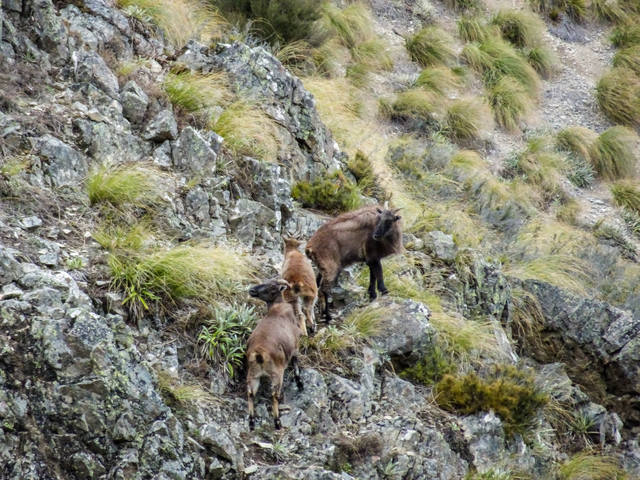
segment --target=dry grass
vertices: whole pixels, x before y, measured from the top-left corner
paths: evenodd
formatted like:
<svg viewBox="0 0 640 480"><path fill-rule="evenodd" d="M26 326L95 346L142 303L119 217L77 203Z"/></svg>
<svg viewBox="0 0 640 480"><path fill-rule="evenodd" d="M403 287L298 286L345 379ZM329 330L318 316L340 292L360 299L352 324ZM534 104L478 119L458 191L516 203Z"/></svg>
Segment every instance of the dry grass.
<svg viewBox="0 0 640 480"><path fill-rule="evenodd" d="M498 81L488 92L489 103L493 111L498 124L508 130L513 131L518 130L520 122L525 115L529 112L532 107L532 102L526 88L521 85L517 80L510 76L505 76Z"/></svg>
<svg viewBox="0 0 640 480"><path fill-rule="evenodd" d="M439 95L443 96L452 91L461 87L463 82L459 75L458 75L446 66L426 67L420 74L415 83L416 86L433 92Z"/></svg>
<svg viewBox="0 0 640 480"><path fill-rule="evenodd" d="M636 75L640 75L640 45L634 45L618 51L614 57L613 62L614 67L620 67L628 69L633 71Z"/></svg>
<svg viewBox="0 0 640 480"><path fill-rule="evenodd" d="M159 205L166 190L166 182L167 176L150 165L137 163L117 166L109 165L104 165L94 168L90 173L86 182L87 191L91 204L108 203L117 207L124 205L135 208L145 208Z"/></svg>
<svg viewBox="0 0 640 480"><path fill-rule="evenodd" d="M597 133L585 127L577 126L571 126L559 131L556 135L556 144L559 149L565 151L570 152L578 156L586 162L591 162L591 148L597 137Z"/></svg>
<svg viewBox="0 0 640 480"><path fill-rule="evenodd" d="M452 47L453 43L453 39L444 31L437 27L425 27L414 35L406 38L406 47L412 59L424 67L443 64L446 65L451 64L455 58L455 52Z"/></svg>
<svg viewBox="0 0 640 480"><path fill-rule="evenodd" d="M514 10L501 10L492 18L491 23L499 28L503 38L517 47L523 48L527 47L531 48L540 46L542 42L542 34L546 29L545 25L539 17L531 12Z"/></svg>
<svg viewBox="0 0 640 480"><path fill-rule="evenodd" d="M640 125L640 77L633 70L623 67L618 67L612 69L600 79L596 87L596 96L599 106L608 118L614 122L630 126L635 126Z"/></svg>
<svg viewBox="0 0 640 480"><path fill-rule="evenodd" d="M486 103L479 99L475 98L457 100L451 103L447 108L444 120L444 132L453 139L466 141L480 139L484 133L493 130L493 124L491 112Z"/></svg>
<svg viewBox="0 0 640 480"><path fill-rule="evenodd" d="M230 82L227 76L223 73L198 74L187 72L169 73L165 78L163 82L163 87L170 101L175 105L189 112L194 112L205 111L217 106L226 106L233 98L233 94L230 89Z"/></svg>
<svg viewBox="0 0 640 480"><path fill-rule="evenodd" d="M640 186L636 182L628 181L618 181L611 185L610 189L613 196L614 200L618 206L640 213Z"/></svg>
<svg viewBox="0 0 640 480"><path fill-rule="evenodd" d="M599 175L610 180L632 176L636 173L636 166L637 158L636 153L639 139L636 133L632 130L628 128L620 126L610 128L601 134L592 145L591 150L591 159L594 168Z"/></svg>

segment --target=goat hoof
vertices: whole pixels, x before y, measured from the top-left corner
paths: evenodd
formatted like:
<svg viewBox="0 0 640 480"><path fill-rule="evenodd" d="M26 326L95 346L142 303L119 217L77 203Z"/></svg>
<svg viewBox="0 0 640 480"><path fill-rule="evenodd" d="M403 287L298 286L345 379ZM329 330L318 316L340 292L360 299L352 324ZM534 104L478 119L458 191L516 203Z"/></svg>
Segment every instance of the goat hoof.
<svg viewBox="0 0 640 480"><path fill-rule="evenodd" d="M299 391L303 391L304 390L304 386L302 382L303 381L298 380L297 382L296 380L296 384Z"/></svg>
<svg viewBox="0 0 640 480"><path fill-rule="evenodd" d="M377 294L374 292L369 292L369 297L370 301L374 301L377 297Z"/></svg>
<svg viewBox="0 0 640 480"><path fill-rule="evenodd" d="M249 418L249 427L250 431L253 431L255 427L255 422L254 418Z"/></svg>
<svg viewBox="0 0 640 480"><path fill-rule="evenodd" d="M282 426L279 418L275 418L274 421L274 425L276 430L280 430Z"/></svg>
<svg viewBox="0 0 640 480"><path fill-rule="evenodd" d="M382 295L383 296L388 294L389 293L388 289L385 288L384 290L380 290L380 295Z"/></svg>

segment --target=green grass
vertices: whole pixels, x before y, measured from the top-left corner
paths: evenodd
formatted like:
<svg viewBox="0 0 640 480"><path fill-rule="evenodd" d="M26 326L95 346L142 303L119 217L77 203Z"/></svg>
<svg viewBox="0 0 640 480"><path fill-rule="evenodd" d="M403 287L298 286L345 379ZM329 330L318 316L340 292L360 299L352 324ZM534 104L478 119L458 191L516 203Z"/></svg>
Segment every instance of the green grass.
<svg viewBox="0 0 640 480"><path fill-rule="evenodd" d="M207 359L223 369L229 378L233 378L238 369L243 366L248 337L259 320L253 306L235 305L214 306L211 317L202 326L198 338L202 353Z"/></svg>
<svg viewBox="0 0 640 480"><path fill-rule="evenodd" d="M222 73L199 74L187 72L179 73L168 73L163 82L163 88L172 104L181 108L189 112L196 112L212 108L218 106L225 106L232 100L233 95L229 88L230 82L226 75Z"/></svg>
<svg viewBox="0 0 640 480"><path fill-rule="evenodd" d="M640 185L634 182L628 181L619 181L612 184L610 187L615 203L619 206L637 213L640 213Z"/></svg>
<svg viewBox="0 0 640 480"><path fill-rule="evenodd" d="M498 81L488 92L488 99L496 120L498 124L508 130L513 131L518 130L520 121L528 112L532 107L532 103L526 88L521 85L517 80L510 76L505 76Z"/></svg>
<svg viewBox="0 0 640 480"><path fill-rule="evenodd" d="M362 199L358 187L345 177L342 172L338 171L319 178L311 182L303 181L299 182L292 187L292 197L296 200L302 203L303 206L309 208L317 208L333 214L349 211L358 208L362 203Z"/></svg>
<svg viewBox="0 0 640 480"><path fill-rule="evenodd" d="M540 83L538 76L535 71L527 62L514 48L500 39L490 38L479 45L479 49L490 58L490 62L487 67L481 71L485 82L488 86L495 85L499 80L505 76L510 76L523 86L532 98L536 97L539 89Z"/></svg>
<svg viewBox="0 0 640 480"><path fill-rule="evenodd" d="M591 148L597 137L597 133L585 127L577 126L570 126L556 133L556 145L559 150L569 152L577 156L586 162L591 162Z"/></svg>
<svg viewBox="0 0 640 480"><path fill-rule="evenodd" d="M412 59L424 67L443 64L447 65L452 63L455 59L455 52L452 47L453 39L444 31L437 27L426 27L413 35L406 38L405 43L407 49Z"/></svg>
<svg viewBox="0 0 640 480"><path fill-rule="evenodd" d="M634 131L628 128L620 126L616 126L608 129L598 136L591 149L591 157L594 168L598 175L606 179L612 180L632 176L636 173L636 163L637 159L636 152L638 137Z"/></svg>
<svg viewBox="0 0 640 480"><path fill-rule="evenodd" d="M552 51L546 47L542 46L538 46L532 48L526 52L526 57L529 64L542 78L549 78L553 72L557 61Z"/></svg>
<svg viewBox="0 0 640 480"><path fill-rule="evenodd" d="M615 457L600 455L594 452L587 451L576 454L559 466L557 473L559 480L623 480L628 478L620 466L619 461Z"/></svg>
<svg viewBox="0 0 640 480"><path fill-rule="evenodd" d="M562 195L563 191L562 182L562 177L567 169L567 165L564 156L552 151L547 138L542 137L530 140L527 149L514 157L512 161L512 167L513 173L519 175L528 183L536 187L542 191L547 200L552 200Z"/></svg>
<svg viewBox="0 0 640 480"><path fill-rule="evenodd" d="M354 3L343 9L340 9L328 2L323 5L324 13L324 20L327 24L327 28L332 31L346 48L353 49L359 45L370 40L374 37L373 28L373 24L370 13L366 6L362 3Z"/></svg>
<svg viewBox="0 0 640 480"><path fill-rule="evenodd" d="M445 375L435 387L435 398L438 405L446 410L465 415L492 410L502 419L506 434L521 433L531 426L539 409L545 406L548 401L548 397L536 387L532 376L516 369L512 366L495 367L485 379L471 373L464 376Z"/></svg>
<svg viewBox="0 0 640 480"><path fill-rule="evenodd" d="M243 101L236 101L224 110L222 114L209 125L211 129L224 138L225 144L234 154L256 156L264 160L273 162L277 161L279 146L276 122L259 108L253 104Z"/></svg>
<svg viewBox="0 0 640 480"><path fill-rule="evenodd" d="M363 152L358 150L353 158L348 161L347 167L356 179L358 187L363 194L373 197L382 202L386 197L386 193L384 189L381 185L378 176L374 173L373 166L370 160Z"/></svg>
<svg viewBox="0 0 640 480"><path fill-rule="evenodd" d="M355 60L361 64L365 65L368 69L375 70L391 70L393 67L393 62L385 44L380 38L374 38L359 44L352 49L352 55Z"/></svg>
<svg viewBox="0 0 640 480"><path fill-rule="evenodd" d="M580 188L585 188L593 184L595 179L596 173L591 163L583 158L569 153L566 158L567 162L567 170L566 174L568 179L576 186Z"/></svg>
<svg viewBox="0 0 640 480"><path fill-rule="evenodd" d="M470 42L483 42L490 36L490 29L482 18L478 16L462 16L457 23L459 36L463 41Z"/></svg>
<svg viewBox="0 0 640 480"><path fill-rule="evenodd" d="M445 2L449 7L455 11L459 12L476 11L480 10L482 7L482 0L446 0Z"/></svg>
<svg viewBox="0 0 640 480"><path fill-rule="evenodd" d="M416 86L430 91L438 95L444 96L448 92L456 89L462 86L461 78L449 68L445 66L436 66L423 69L415 83Z"/></svg>
<svg viewBox="0 0 640 480"><path fill-rule="evenodd" d="M616 23L624 23L629 21L629 15L618 1L604 0L592 0L591 7L595 17L600 20Z"/></svg>
<svg viewBox="0 0 640 480"><path fill-rule="evenodd" d="M438 112L442 111L442 100L435 94L420 88L413 88L398 94L392 105L393 116L400 118L418 120L430 124L435 124Z"/></svg>
<svg viewBox="0 0 640 480"><path fill-rule="evenodd" d="M640 24L637 22L640 17L636 17L626 22L622 23L614 28L610 38L614 47L619 48L624 48L640 44Z"/></svg>
<svg viewBox="0 0 640 480"><path fill-rule="evenodd" d="M551 20L558 21L561 14L563 13L571 19L579 23L583 22L586 18L588 13L587 4L585 0L530 0L529 3L535 12L546 14Z"/></svg>
<svg viewBox="0 0 640 480"><path fill-rule="evenodd" d="M618 67L612 69L599 80L596 89L596 96L599 106L607 117L614 122L625 125L632 126L640 125L640 78L633 70L622 67Z"/></svg>
<svg viewBox="0 0 640 480"><path fill-rule="evenodd" d="M501 10L491 19L491 23L499 28L503 38L515 46L521 48L529 47L530 48L539 46L542 42L542 34L546 29L544 24L540 18L536 15L527 11L509 10Z"/></svg>
<svg viewBox="0 0 640 480"><path fill-rule="evenodd" d="M455 373L455 367L452 356L449 352L444 351L436 344L431 351L426 354L417 362L413 365L401 371L399 376L413 382L429 386L434 384L441 380L444 375Z"/></svg>
<svg viewBox="0 0 640 480"><path fill-rule="evenodd" d="M583 296L587 296L588 292L585 286L589 281L589 267L587 263L574 255L564 254L554 254L552 253L521 262L516 265L510 266L505 269L505 273L514 276L523 280L532 279L541 281L566 289Z"/></svg>
<svg viewBox="0 0 640 480"><path fill-rule="evenodd" d="M614 67L619 67L628 69L632 71L637 75L640 75L640 45L634 45L618 51L614 57L613 62Z"/></svg>
<svg viewBox="0 0 640 480"><path fill-rule="evenodd" d="M165 189L166 175L148 165L139 163L118 166L104 165L94 168L89 175L86 182L86 187L89 198L91 204L108 203L116 207L126 205L136 208L150 207L161 204Z"/></svg>
<svg viewBox="0 0 640 480"><path fill-rule="evenodd" d="M493 128L491 112L489 108L485 103L478 99L462 99L453 101L447 108L443 124L443 129L447 136L455 140L459 140L466 141L480 139L483 133L489 131Z"/></svg>

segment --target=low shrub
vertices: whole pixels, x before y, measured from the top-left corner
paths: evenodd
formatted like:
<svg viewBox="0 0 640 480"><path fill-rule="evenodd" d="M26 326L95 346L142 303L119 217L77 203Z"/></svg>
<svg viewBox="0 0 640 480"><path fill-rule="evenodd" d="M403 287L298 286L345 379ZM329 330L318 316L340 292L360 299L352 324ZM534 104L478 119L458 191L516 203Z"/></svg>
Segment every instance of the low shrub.
<svg viewBox="0 0 640 480"><path fill-rule="evenodd" d="M360 151L357 151L354 157L348 162L347 166L349 170L354 176L356 178L358 187L363 194L374 197L379 201L383 201L387 195L379 180L378 176L374 172L373 167L368 157Z"/></svg>
<svg viewBox="0 0 640 480"><path fill-rule="evenodd" d="M292 197L296 200L301 202L304 207L311 208L317 208L335 214L352 210L361 206L362 202L361 196L358 187L345 177L342 172L338 171L317 179L311 182L303 181L295 184L292 190Z"/></svg>
<svg viewBox="0 0 640 480"><path fill-rule="evenodd" d="M424 356L414 365L401 371L399 376L413 382L429 386L438 382L447 374L451 374L455 372L455 368L451 354L445 353L441 348L436 345L433 349Z"/></svg>
<svg viewBox="0 0 640 480"><path fill-rule="evenodd" d="M439 406L449 411L466 415L484 411L493 410L502 420L507 433L522 433L532 424L539 409L543 407L548 401L548 397L536 387L533 377L511 366L494 367L485 379L480 377L473 373L460 377L446 374L437 384L435 390L435 399Z"/></svg>

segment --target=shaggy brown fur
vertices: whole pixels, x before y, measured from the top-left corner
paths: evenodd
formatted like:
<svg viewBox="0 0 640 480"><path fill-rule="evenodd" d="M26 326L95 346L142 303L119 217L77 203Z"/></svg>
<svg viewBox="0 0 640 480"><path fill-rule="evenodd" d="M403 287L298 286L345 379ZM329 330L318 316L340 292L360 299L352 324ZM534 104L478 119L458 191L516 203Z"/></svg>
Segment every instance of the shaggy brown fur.
<svg viewBox="0 0 640 480"><path fill-rule="evenodd" d="M315 328L314 308L317 298L318 292L314 273L312 265L308 258L297 249L303 242L290 238L285 237L284 261L281 276L290 284L290 288L284 291L283 295L286 301L292 304L297 315L305 321L302 324L306 336L307 330L313 332ZM299 302L302 301L302 308Z"/></svg>

